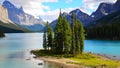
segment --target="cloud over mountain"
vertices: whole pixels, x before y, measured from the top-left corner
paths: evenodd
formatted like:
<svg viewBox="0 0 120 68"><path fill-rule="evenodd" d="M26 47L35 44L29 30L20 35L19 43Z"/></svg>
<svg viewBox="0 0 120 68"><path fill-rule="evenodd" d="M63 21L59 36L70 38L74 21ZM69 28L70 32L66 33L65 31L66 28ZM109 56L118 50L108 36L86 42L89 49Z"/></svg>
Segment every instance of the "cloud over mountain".
<svg viewBox="0 0 120 68"><path fill-rule="evenodd" d="M23 6L23 8L25 12L34 16L37 18L39 18L39 16L41 16L43 20L47 21L45 20L51 21L57 18L55 17L58 17L59 11L59 9L60 7L55 8L57 5L58 4L61 4L59 5L64 6L64 8L61 7L62 8L64 12L68 12L68 14L70 10L71 12L71 8L73 10L73 8L75 8L74 9L79 8L85 12L89 14L97 9L98 5L102 2L108 2L113 3L117 1L115 0L81 0L83 1L79 0L9 0L11 2L14 4L15 4L15 6L19 7ZM55 5L45 5L44 3L49 3L51 4L58 3ZM78 3L75 5L82 5L80 6L74 6L75 4L76 3ZM4 0L0 0L1 4ZM66 5L63 5L63 3L67 3L66 4ZM68 3L69 7L65 7L67 6ZM72 8L71 6L73 5L73 6ZM61 1L63 2L62 4ZM72 2L76 2L75 3L74 3ZM53 6L54 6L54 10L53 7Z"/></svg>

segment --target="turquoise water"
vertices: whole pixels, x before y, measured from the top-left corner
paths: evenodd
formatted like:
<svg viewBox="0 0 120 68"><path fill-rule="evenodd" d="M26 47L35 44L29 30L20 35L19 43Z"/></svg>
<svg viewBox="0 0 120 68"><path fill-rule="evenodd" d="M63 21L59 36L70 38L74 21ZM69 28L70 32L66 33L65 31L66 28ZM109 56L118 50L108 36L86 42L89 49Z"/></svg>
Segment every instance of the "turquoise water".
<svg viewBox="0 0 120 68"><path fill-rule="evenodd" d="M33 59L32 58L29 52L30 50L34 49L38 49L42 48L42 33L13 33L9 34L6 34L6 37L4 38L0 38L0 68L56 68L55 66L48 63L45 63L41 60L37 60ZM88 52L98 53L112 55L120 56L120 41L111 41L95 40L86 40L85 43L85 51ZM39 61L40 62L44 63L43 65L38 65ZM32 60L27 60L25 59L29 58Z"/></svg>
<svg viewBox="0 0 120 68"><path fill-rule="evenodd" d="M117 56L120 57L120 41L110 41L106 40L108 41L104 40L86 40L85 42L85 46L84 50L87 52L91 52L96 53L105 54L113 56Z"/></svg>

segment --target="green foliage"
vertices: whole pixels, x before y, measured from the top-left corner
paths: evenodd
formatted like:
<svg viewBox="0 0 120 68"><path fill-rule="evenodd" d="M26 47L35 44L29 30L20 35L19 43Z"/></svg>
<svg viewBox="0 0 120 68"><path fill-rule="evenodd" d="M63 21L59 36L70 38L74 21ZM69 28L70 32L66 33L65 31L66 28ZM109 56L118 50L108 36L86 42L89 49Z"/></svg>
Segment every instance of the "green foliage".
<svg viewBox="0 0 120 68"><path fill-rule="evenodd" d="M46 24L46 29L43 35L43 47L45 50L50 49L52 50L53 48L53 33L52 28L48 25L48 21Z"/></svg>
<svg viewBox="0 0 120 68"><path fill-rule="evenodd" d="M74 56L76 56L78 54L82 54L84 47L84 37L85 39L84 34L84 29L82 23L78 20L76 20L74 13L72 16L73 20L71 21L73 21L72 28L72 48L71 49L73 50L71 50Z"/></svg>
<svg viewBox="0 0 120 68"><path fill-rule="evenodd" d="M63 18L63 23L64 21L63 28L63 39L64 45L63 43L64 47L64 51L67 52L65 53L70 52L71 46L71 30L70 25L66 19L67 18Z"/></svg>
<svg viewBox="0 0 120 68"><path fill-rule="evenodd" d="M43 47L46 51L47 49L47 41L46 30L43 35Z"/></svg>
<svg viewBox="0 0 120 68"><path fill-rule="evenodd" d="M84 29L82 23L80 21L76 20L75 16L73 16L73 23L72 30L69 23L66 19L67 18L63 18L61 14L61 11L58 19L58 21L57 26L56 26L54 34L53 35L52 29L48 24L48 23L47 21L46 28L46 33L44 33L44 37L43 37L44 39L43 40L47 43L45 44L44 42L43 45L45 49L46 45L47 45L47 49L53 52L54 53L58 54L62 54L65 53L66 55L69 54L73 54L74 56L78 54L82 54L84 47Z"/></svg>
<svg viewBox="0 0 120 68"><path fill-rule="evenodd" d="M61 11L58 19L58 21L55 31L55 35L54 40L55 38L55 43L56 49L55 47L56 52L61 53L65 52L68 53L70 52L71 44L71 29L69 24L67 20L65 19L67 18L63 18L61 15Z"/></svg>
<svg viewBox="0 0 120 68"><path fill-rule="evenodd" d="M0 22L0 30L4 32L5 33L20 33L29 32L33 32L29 30L18 25L17 25L10 23L5 23L1 21Z"/></svg>
<svg viewBox="0 0 120 68"><path fill-rule="evenodd" d="M48 25L48 21L46 25L47 27L47 31L46 29L47 33L47 42L48 42L47 46L51 49L53 49L53 33L52 28Z"/></svg>
<svg viewBox="0 0 120 68"><path fill-rule="evenodd" d="M113 13L111 13L111 14L104 17L97 21L96 22L93 26L90 26L86 28L87 38L88 39L97 39L112 40L120 40L120 26L119 28L120 24L120 11Z"/></svg>
<svg viewBox="0 0 120 68"><path fill-rule="evenodd" d="M66 58L75 62L66 62L69 64L77 64L81 66L83 66L83 68L87 67L94 68L118 68L120 65L120 61L116 60L110 60L103 57L88 53L83 53L82 55L80 54L75 57L72 57L74 56L70 54L66 54L68 55L67 58L65 53L61 54L56 54L48 50L34 50L30 52L34 54L38 57L42 57L41 56L49 58L49 57L61 59L62 58Z"/></svg>
<svg viewBox="0 0 120 68"><path fill-rule="evenodd" d="M55 51L59 53L62 53L63 51L63 24L62 20L63 22L62 18L63 20L61 13L62 12L60 12L57 25L56 26L54 34L55 32L54 36L55 46Z"/></svg>

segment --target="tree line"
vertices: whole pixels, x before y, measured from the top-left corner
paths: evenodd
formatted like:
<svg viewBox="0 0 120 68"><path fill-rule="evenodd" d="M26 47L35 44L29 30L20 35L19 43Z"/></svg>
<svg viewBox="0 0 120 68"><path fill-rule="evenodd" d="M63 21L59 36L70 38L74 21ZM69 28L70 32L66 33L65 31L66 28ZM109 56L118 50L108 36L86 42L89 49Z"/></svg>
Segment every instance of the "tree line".
<svg viewBox="0 0 120 68"><path fill-rule="evenodd" d="M107 24L103 24L100 26L96 26L87 28L86 30L87 36L86 35L87 39L98 39L111 40L120 40L120 23L110 23L112 24L109 23Z"/></svg>
<svg viewBox="0 0 120 68"><path fill-rule="evenodd" d="M71 27L69 23L64 16L63 18L61 12L60 10L60 12L57 24L55 29L53 33L53 31L51 27L50 25L49 27L48 21L46 25L46 29L43 35L43 46L44 50L49 50L54 53L59 54L73 54L71 55L75 56L79 54L82 54L83 53L84 45L84 38L85 40L84 29L82 24L78 19L77 21L76 17L74 13L72 15L72 25Z"/></svg>

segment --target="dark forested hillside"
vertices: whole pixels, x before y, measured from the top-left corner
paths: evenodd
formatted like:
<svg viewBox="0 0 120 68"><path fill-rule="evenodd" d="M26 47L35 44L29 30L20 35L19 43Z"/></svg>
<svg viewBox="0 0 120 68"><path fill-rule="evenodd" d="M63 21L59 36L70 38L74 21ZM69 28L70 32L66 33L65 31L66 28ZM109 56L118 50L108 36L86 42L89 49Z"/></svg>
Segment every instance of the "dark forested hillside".
<svg viewBox="0 0 120 68"><path fill-rule="evenodd" d="M4 23L1 21L0 22L0 30L4 32L5 33L18 33L31 32L29 30L22 28L21 27L14 24L8 23L10 24Z"/></svg>
<svg viewBox="0 0 120 68"><path fill-rule="evenodd" d="M105 39L112 40L110 39L115 40L120 40L120 11L113 13L103 17L103 18L100 19L95 22L93 26L88 26L90 27L86 28L87 38L90 39Z"/></svg>

